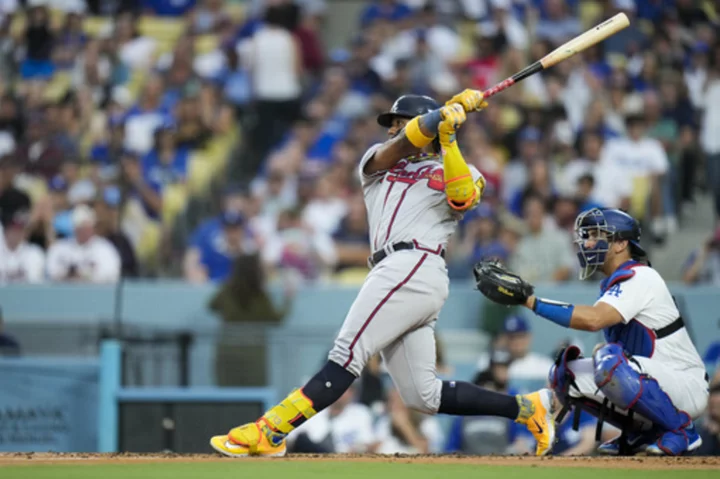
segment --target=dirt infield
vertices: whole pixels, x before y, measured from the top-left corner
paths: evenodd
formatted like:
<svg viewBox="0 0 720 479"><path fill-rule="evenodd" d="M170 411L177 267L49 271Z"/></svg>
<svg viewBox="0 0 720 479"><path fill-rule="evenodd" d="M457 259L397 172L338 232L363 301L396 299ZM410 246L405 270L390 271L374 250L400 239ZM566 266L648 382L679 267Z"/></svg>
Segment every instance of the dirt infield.
<svg viewBox="0 0 720 479"><path fill-rule="evenodd" d="M113 454L69 453L65 454L49 453L0 453L0 466L11 466L42 464L58 465L65 464L118 464L158 462L209 462L238 460L258 462L265 461L290 461L294 462L319 461L338 461L452 464L545 467L583 467L633 469L720 469L720 457L643 457L621 458L593 457L558 457L550 456L541 458L529 456L493 456L479 457L454 455L416 456L395 455L391 456L375 455L294 455L279 459L232 459L210 454L187 455L183 454L139 454L121 453Z"/></svg>

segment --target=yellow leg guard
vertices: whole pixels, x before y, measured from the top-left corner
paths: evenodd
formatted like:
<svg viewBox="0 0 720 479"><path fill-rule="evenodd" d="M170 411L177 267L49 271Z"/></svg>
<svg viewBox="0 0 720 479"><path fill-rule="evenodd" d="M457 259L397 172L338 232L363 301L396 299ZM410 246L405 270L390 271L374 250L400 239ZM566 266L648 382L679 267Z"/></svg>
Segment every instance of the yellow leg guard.
<svg viewBox="0 0 720 479"><path fill-rule="evenodd" d="M308 419L316 414L311 401L303 394L302 390L299 389L292 392L287 398L264 414L261 420L275 430L283 434L288 434L295 428L292 423L301 417Z"/></svg>

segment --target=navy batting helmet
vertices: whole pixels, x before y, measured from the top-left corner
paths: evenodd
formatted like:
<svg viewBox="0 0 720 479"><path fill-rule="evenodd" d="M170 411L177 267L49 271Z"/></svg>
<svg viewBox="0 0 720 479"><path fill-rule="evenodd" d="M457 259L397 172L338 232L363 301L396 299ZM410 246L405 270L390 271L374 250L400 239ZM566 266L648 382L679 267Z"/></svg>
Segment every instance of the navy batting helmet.
<svg viewBox="0 0 720 479"><path fill-rule="evenodd" d="M386 128L390 128L393 119L397 117L410 119L416 116L421 115L440 108L440 105L432 98L428 96L408 94L400 97L396 100L389 111L381 114L377 117L378 124Z"/></svg>
<svg viewBox="0 0 720 479"><path fill-rule="evenodd" d="M578 215L575 225L576 242L579 249L578 258L583 271L581 271L581 279L585 279L593 274L597 268L604 263L606 255L609 250L609 242L627 240L632 258L637 259L643 259L648 256L640 244L641 229L638 221L627 213L618 209L602 208L594 208ZM585 242L590 239L595 239L593 247L588 247ZM591 232L603 232L603 237L597 235L593 237Z"/></svg>

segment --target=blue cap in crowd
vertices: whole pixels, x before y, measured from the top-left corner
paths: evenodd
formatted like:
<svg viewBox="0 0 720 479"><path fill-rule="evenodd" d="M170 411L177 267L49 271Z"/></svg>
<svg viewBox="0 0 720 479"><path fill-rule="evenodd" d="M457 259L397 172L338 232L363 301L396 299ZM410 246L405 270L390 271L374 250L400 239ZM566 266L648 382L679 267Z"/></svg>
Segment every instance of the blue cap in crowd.
<svg viewBox="0 0 720 479"><path fill-rule="evenodd" d="M541 134L540 130L534 127L526 127L520 131L518 137L520 141L530 141L539 142L541 139L542 134Z"/></svg>
<svg viewBox="0 0 720 479"><path fill-rule="evenodd" d="M53 177L49 182L49 190L55 192L59 192L67 190L68 185L65 179L59 174Z"/></svg>
<svg viewBox="0 0 720 479"><path fill-rule="evenodd" d="M530 328L529 324L525 318L516 315L512 315L507 317L503 323L502 332L508 334L529 332Z"/></svg>
<svg viewBox="0 0 720 479"><path fill-rule="evenodd" d="M120 203L121 198L121 194L120 189L116 186L109 186L104 189L102 194L103 196L103 201L108 205L112 207L117 207Z"/></svg>
<svg viewBox="0 0 720 479"><path fill-rule="evenodd" d="M233 227L242 226L245 221L243 215L237 212L231 211L227 211L221 214L221 222L224 226L229 227Z"/></svg>

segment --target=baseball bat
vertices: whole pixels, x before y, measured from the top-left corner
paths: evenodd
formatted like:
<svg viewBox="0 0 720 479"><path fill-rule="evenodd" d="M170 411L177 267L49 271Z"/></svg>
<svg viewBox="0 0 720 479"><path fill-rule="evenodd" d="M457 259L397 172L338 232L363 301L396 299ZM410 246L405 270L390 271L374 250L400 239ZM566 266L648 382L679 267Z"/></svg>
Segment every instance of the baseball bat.
<svg viewBox="0 0 720 479"><path fill-rule="evenodd" d="M485 98L491 97L530 76L549 68L558 63L602 41L630 25L630 23L625 13L619 13L614 16L574 38L559 47L539 60L520 71L515 74L483 92Z"/></svg>

